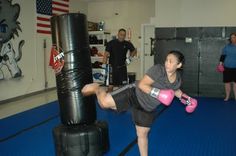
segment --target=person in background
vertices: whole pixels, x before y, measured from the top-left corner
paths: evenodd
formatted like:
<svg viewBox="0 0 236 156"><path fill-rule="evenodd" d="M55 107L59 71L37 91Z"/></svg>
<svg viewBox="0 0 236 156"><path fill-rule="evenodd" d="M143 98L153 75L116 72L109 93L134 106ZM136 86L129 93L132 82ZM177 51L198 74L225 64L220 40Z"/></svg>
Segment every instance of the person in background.
<svg viewBox="0 0 236 156"><path fill-rule="evenodd" d="M222 67L223 65L223 81L225 85L225 97L224 101L228 101L230 97L231 89L231 83L233 83L233 88L235 101L236 99L236 33L232 33L230 34L229 43L223 48L221 58L220 56L220 61L218 67Z"/></svg>
<svg viewBox="0 0 236 156"><path fill-rule="evenodd" d="M111 41L107 43L103 60L103 64L109 64L111 67L111 75L109 84L108 91L112 91L114 86L118 87L123 85L127 84L127 66L131 61L133 57L137 54L137 52L133 45L130 41L127 41L125 40L126 36L126 30L122 28L123 29L119 29L117 37L117 39L111 40ZM130 56L128 58L127 56L127 52L129 51Z"/></svg>

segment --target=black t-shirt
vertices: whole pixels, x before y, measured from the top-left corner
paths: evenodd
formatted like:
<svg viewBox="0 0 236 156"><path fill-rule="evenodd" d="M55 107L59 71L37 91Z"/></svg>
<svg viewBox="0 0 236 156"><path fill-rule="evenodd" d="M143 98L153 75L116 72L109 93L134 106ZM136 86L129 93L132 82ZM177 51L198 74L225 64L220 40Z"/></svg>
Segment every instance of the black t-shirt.
<svg viewBox="0 0 236 156"><path fill-rule="evenodd" d="M122 42L117 39L114 39L107 43L106 47L106 51L110 53L109 62L112 66L120 66L125 65L126 55L128 51L128 50L132 51L136 50L135 49L132 43L127 41L122 41Z"/></svg>

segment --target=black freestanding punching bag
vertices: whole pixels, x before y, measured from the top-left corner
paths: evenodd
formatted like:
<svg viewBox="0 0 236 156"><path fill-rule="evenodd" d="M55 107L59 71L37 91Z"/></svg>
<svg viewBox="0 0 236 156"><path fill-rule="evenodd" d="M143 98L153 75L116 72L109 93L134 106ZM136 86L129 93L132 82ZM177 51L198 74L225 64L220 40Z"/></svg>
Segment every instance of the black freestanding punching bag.
<svg viewBox="0 0 236 156"><path fill-rule="evenodd" d="M52 42L58 52L63 53L64 65L61 71L56 74L56 80L58 100L60 105L60 110L61 120L63 124L68 125L74 124L93 123L96 119L96 113L95 100L91 97L85 97L81 95L81 90L84 85L92 82L92 70L91 65L90 52L87 27L87 20L85 14L72 13L74 14L68 14L57 16L51 17Z"/></svg>
<svg viewBox="0 0 236 156"><path fill-rule="evenodd" d="M59 156L101 156L109 149L108 128L108 126L106 122L98 121L93 124L87 125L80 126L82 125L68 126L60 125L54 128L53 130L53 134L56 151L56 155Z"/></svg>
<svg viewBox="0 0 236 156"><path fill-rule="evenodd" d="M95 99L92 97L85 97L81 94L81 90L84 85L92 82L92 71L89 48L86 15L75 13L73 14L68 14L52 17L51 21L53 46L52 50L55 70L56 74L56 80L58 99L60 107L60 114L62 124L53 129L53 135L55 146L57 156L102 156L109 148L109 143L108 126L106 122L100 121L96 121L96 114Z"/></svg>

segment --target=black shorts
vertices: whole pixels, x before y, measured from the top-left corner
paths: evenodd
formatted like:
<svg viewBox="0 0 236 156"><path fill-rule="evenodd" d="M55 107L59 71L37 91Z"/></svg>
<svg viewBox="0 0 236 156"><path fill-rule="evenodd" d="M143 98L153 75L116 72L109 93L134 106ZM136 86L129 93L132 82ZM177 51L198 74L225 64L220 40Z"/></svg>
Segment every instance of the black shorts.
<svg viewBox="0 0 236 156"><path fill-rule="evenodd" d="M224 67L225 69L223 73L223 82L225 83L232 82L236 82L236 68L230 68Z"/></svg>
<svg viewBox="0 0 236 156"><path fill-rule="evenodd" d="M135 124L136 125L144 127L151 127L152 124L155 118L165 107L162 105L159 106L162 107L158 109L158 113L157 111L152 111L150 112L143 109L139 103L136 95L135 88L135 84L130 84L113 91L111 94L116 104L117 111L120 112L127 111L130 107L132 115L132 119Z"/></svg>
<svg viewBox="0 0 236 156"><path fill-rule="evenodd" d="M125 66L115 66L117 67L112 67L112 68L111 71L112 69L109 79L109 84L112 85L119 86L127 84L127 67Z"/></svg>

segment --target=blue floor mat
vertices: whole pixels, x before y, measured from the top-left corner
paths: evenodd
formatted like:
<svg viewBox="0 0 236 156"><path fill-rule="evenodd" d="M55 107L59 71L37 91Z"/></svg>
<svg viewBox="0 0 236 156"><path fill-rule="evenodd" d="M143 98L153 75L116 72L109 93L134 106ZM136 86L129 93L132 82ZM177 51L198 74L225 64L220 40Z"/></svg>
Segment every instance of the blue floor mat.
<svg viewBox="0 0 236 156"><path fill-rule="evenodd" d="M13 139L0 143L0 155L3 156L51 156L55 155L54 152L54 145L52 135L52 130L54 126L59 124L59 118L52 120L45 124L39 126L19 135Z"/></svg>
<svg viewBox="0 0 236 156"><path fill-rule="evenodd" d="M175 102L157 119L153 125L151 132L149 136L149 155L154 156L158 155L159 156L236 156L236 102L234 101L225 102L221 99L205 98L199 98L198 101L199 105L196 111L191 115L184 112L184 109L179 102ZM130 150L127 156L138 155L138 149L136 145L134 148Z"/></svg>
<svg viewBox="0 0 236 156"><path fill-rule="evenodd" d="M52 129L60 123L59 113L58 102L54 102L22 113L20 113L15 115L4 119L0 120L1 133L0 144L0 156L13 156L17 155L22 156L30 156L34 155L45 156L50 156L55 155L54 148L52 133ZM114 155L118 155L136 136L133 124L129 112L121 113L119 114L109 110L103 110L97 107L97 119L107 121L109 125L110 149L105 155L109 156ZM14 136L9 138L12 134ZM16 133L20 131L22 133ZM8 138L5 141L4 138ZM46 120L46 122L41 123ZM29 129L27 128L32 127Z"/></svg>
<svg viewBox="0 0 236 156"><path fill-rule="evenodd" d="M209 98L199 98L198 101L199 105L196 111L191 115L186 113L182 104L177 100L156 119L152 127L149 137L149 155L152 156L230 156L236 156L236 107L236 102L234 101L225 102L221 99ZM0 143L0 156L13 156L17 155L22 156L42 156L40 155L49 156L55 155L54 150L54 145L52 135L52 128L56 126L60 123L59 117L55 117L40 125L24 132L14 137ZM112 111L105 111L98 108L97 113L98 119L107 121L109 125L110 151L105 154L107 156L117 156L128 144L134 140L136 136L134 126L132 123L130 112L119 114ZM13 134L20 130L24 129L33 125L41 122L51 117L58 115L59 111L57 101L46 105L0 120L0 138L3 138ZM126 156L131 156L138 155L138 148L136 143L128 152Z"/></svg>
<svg viewBox="0 0 236 156"><path fill-rule="evenodd" d="M58 102L56 101L45 105L20 113L17 114L0 120L0 129L1 131L0 136L0 140L2 140L2 139L12 135L26 128L30 127L47 119L50 118L57 116L58 116L59 112L59 109Z"/></svg>

